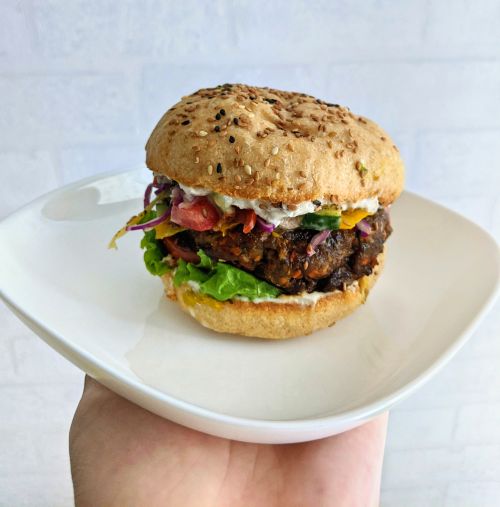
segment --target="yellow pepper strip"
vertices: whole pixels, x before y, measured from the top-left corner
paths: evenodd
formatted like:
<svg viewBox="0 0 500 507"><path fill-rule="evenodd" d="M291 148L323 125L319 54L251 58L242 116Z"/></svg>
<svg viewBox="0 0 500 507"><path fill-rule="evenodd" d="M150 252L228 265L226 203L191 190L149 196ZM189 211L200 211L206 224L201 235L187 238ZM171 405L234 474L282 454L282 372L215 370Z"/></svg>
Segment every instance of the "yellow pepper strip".
<svg viewBox="0 0 500 507"><path fill-rule="evenodd" d="M232 229L239 225L241 223L237 222L221 221L223 222L219 222L219 224L213 229L217 230L221 232L223 237L226 235L227 231Z"/></svg>
<svg viewBox="0 0 500 507"><path fill-rule="evenodd" d="M340 229L351 229L359 222L363 219L372 214L363 209L355 209L343 212L341 216L341 220Z"/></svg>
<svg viewBox="0 0 500 507"><path fill-rule="evenodd" d="M201 304L209 306L215 309L220 310L223 305L212 297L189 290L183 294L183 301L186 306L191 307L197 304Z"/></svg>
<svg viewBox="0 0 500 507"><path fill-rule="evenodd" d="M155 239L161 239L172 236L183 231L187 230L187 229L176 224L171 222L170 218L168 218L159 224L154 228L155 232Z"/></svg>
<svg viewBox="0 0 500 507"><path fill-rule="evenodd" d="M129 220L113 237L108 245L108 249L117 249L116 241L127 233L127 226L134 225L138 224L146 213L151 210L156 203L167 195L167 192L162 192L142 211L138 214L129 219Z"/></svg>

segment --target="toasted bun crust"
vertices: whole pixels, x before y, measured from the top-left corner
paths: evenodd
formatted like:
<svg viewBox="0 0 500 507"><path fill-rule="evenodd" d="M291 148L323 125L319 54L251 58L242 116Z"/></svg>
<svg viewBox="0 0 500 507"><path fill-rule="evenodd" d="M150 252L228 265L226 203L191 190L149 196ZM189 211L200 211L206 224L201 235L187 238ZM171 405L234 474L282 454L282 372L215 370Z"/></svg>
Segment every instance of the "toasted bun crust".
<svg viewBox="0 0 500 507"><path fill-rule="evenodd" d="M284 303L255 303L242 301L224 302L217 302L210 297L194 293L186 283L177 288L173 286L171 273L162 277L167 297L178 302L184 311L188 313L204 326L219 332L271 339L281 339L307 335L317 330L330 326L353 311L365 301L371 288L382 271L384 256L382 252L378 257L378 264L372 274L361 278L358 283L343 291L334 291L322 297L314 304Z"/></svg>
<svg viewBox="0 0 500 507"><path fill-rule="evenodd" d="M215 88L203 89L185 97L165 113L153 131L146 145L146 163L151 170L165 175L185 185L205 188L233 197L264 200L292 204L308 200L323 199L338 203L353 202L376 196L383 206L394 201L402 191L404 179L404 167L397 148L386 133L372 121L352 113L347 108L321 101L305 94L239 85L224 85Z"/></svg>

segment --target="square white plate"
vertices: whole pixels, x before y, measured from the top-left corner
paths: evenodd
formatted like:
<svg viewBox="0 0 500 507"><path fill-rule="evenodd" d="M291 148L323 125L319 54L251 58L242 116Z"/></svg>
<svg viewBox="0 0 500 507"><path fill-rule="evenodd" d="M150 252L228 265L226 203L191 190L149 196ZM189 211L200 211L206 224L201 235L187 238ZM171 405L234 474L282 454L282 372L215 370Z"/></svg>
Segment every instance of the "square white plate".
<svg viewBox="0 0 500 507"><path fill-rule="evenodd" d="M107 250L108 239L140 208L144 187L151 175L143 170L91 178L58 190L35 201L4 220L0 226L2 296L15 313L45 341L86 372L121 395L158 414L195 429L221 436L255 442L295 442L323 437L349 429L375 416L411 393L443 366L467 339L496 296L500 272L498 247L493 239L480 228L459 215L416 195L404 193L391 210L394 233L389 239L384 272L363 307L333 327L306 337L277 342L216 334L204 328L163 297L161 281L146 273L139 244L141 233L130 233L119 241L119 251Z"/></svg>

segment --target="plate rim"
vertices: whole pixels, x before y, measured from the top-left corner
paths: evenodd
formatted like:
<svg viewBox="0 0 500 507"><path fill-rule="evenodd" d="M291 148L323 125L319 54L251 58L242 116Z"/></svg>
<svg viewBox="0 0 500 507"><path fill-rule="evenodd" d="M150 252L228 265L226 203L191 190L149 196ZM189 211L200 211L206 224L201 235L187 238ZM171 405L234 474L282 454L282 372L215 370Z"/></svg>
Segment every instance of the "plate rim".
<svg viewBox="0 0 500 507"><path fill-rule="evenodd" d="M496 281L494 287L474 317L449 346L445 348L438 358L413 379L391 393L362 406L336 414L318 417L276 420L236 416L215 411L178 398L119 371L110 364L103 361L58 333L29 312L23 309L22 303L14 298L1 287L0 296L10 310L26 325L46 343L80 369L92 377L92 373L83 369L72 356L75 356L91 366L94 372L99 372L130 389L137 395L146 396L166 405L204 420L241 428L302 433L329 427L353 424L364 421L386 410L411 394L428 381L454 357L476 330L479 324L495 303L500 291L500 249L494 237L482 227L455 211L412 191L404 190L403 194L415 197L444 211L452 214L477 229L496 250L497 254L494 264L496 271ZM16 219L18 215L50 197L59 193L106 178L143 170L135 169L109 171L88 177L58 188L34 199L0 220L0 230L9 222ZM50 342L36 330L41 330L51 338ZM69 350L71 354L64 353L63 349Z"/></svg>

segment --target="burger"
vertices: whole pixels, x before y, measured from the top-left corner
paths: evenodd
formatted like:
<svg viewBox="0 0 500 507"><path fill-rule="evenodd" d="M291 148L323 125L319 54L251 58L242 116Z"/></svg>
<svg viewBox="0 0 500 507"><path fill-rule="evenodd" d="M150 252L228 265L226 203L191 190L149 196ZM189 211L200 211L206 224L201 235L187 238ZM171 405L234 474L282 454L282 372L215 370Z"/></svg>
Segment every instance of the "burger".
<svg viewBox="0 0 500 507"><path fill-rule="evenodd" d="M305 94L237 84L224 85L203 89L185 97L166 112L155 127L146 145L146 164L153 174L144 196L144 209L116 234L111 243L128 231L141 230L146 270L162 279L166 295L205 327L221 332L264 338L278 339L304 335L331 325L351 312L365 301L383 266L385 241L391 233L389 207L403 190L404 168L398 150L386 133L375 123L337 104L326 102Z"/></svg>

